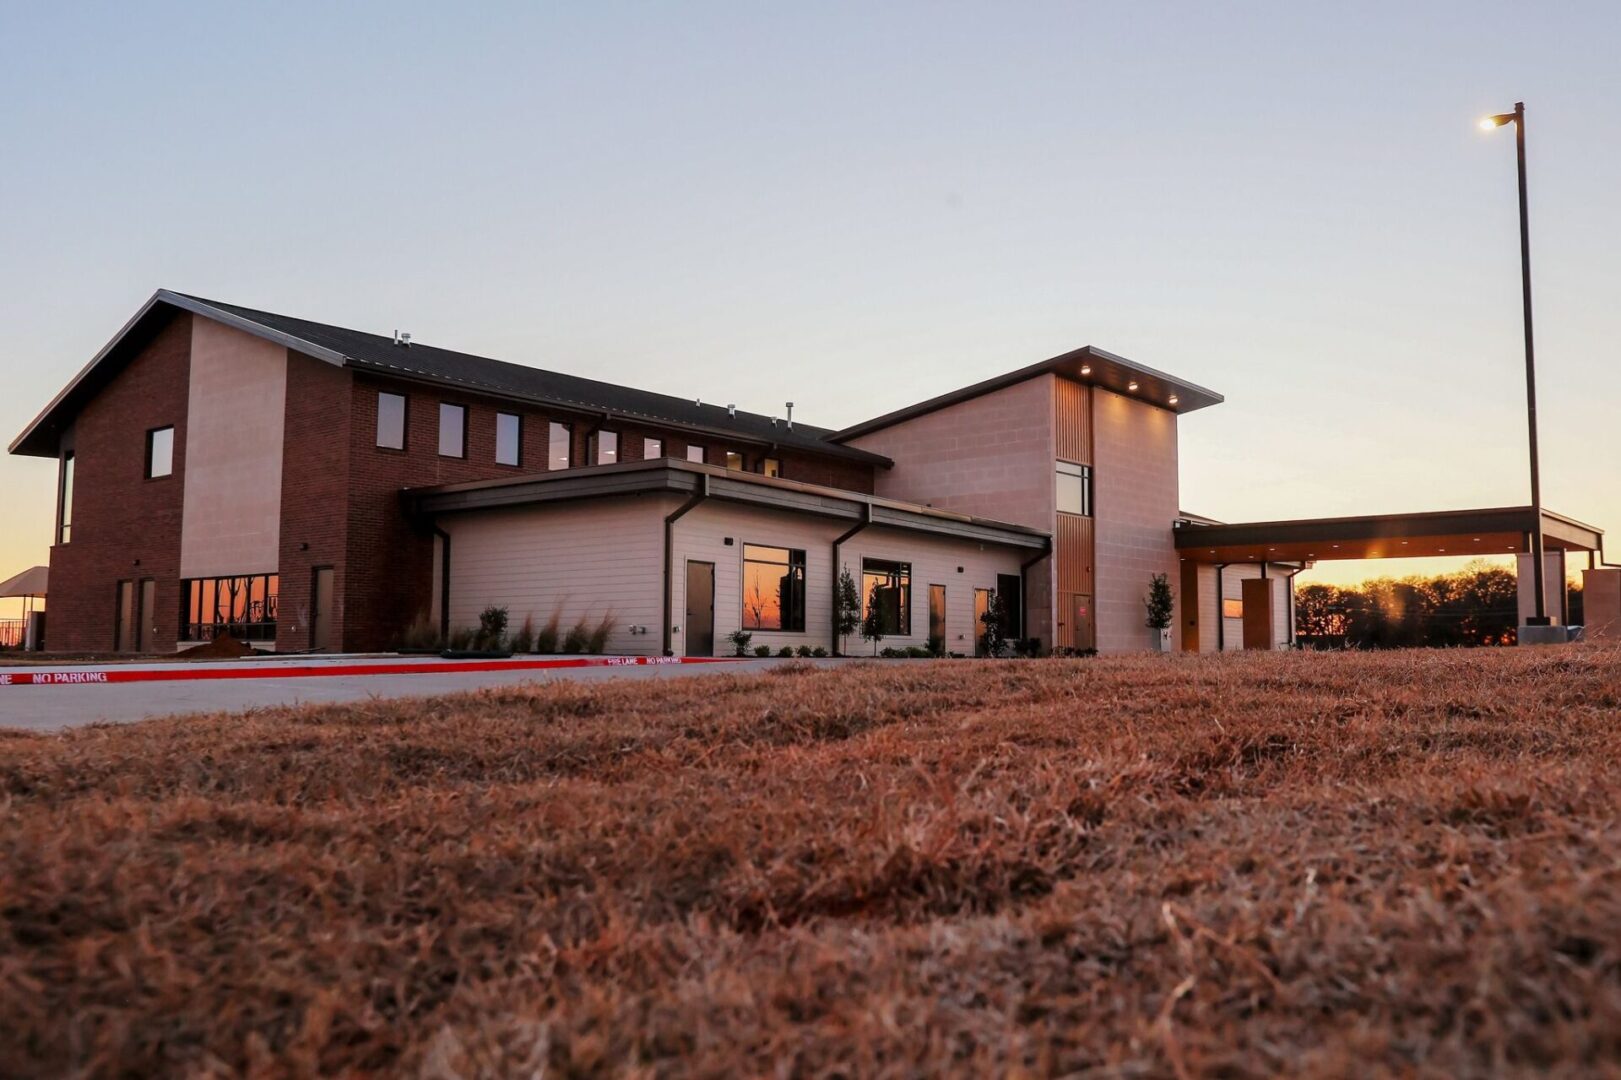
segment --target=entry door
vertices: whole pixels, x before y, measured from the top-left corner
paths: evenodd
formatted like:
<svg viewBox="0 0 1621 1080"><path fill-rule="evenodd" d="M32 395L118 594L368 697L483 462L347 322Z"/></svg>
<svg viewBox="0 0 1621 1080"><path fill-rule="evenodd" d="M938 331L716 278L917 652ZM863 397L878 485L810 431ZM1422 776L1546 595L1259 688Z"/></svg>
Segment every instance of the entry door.
<svg viewBox="0 0 1621 1080"><path fill-rule="evenodd" d="M714 655L714 604L715 564L711 562L688 561L686 573L685 655L691 657L706 657Z"/></svg>
<svg viewBox="0 0 1621 1080"><path fill-rule="evenodd" d="M136 629L138 622L136 604L135 581L123 580L117 584L117 612L114 647L115 651L134 651L136 647Z"/></svg>
<svg viewBox="0 0 1621 1080"><path fill-rule="evenodd" d="M312 586L310 645L311 650L325 650L330 648L331 614L333 591L334 571L332 567L319 567L314 570Z"/></svg>
<svg viewBox="0 0 1621 1080"><path fill-rule="evenodd" d="M1243 647L1247 650L1266 650L1274 647L1272 632L1273 594L1272 581L1267 579L1244 579L1241 586L1241 594L1243 609L1242 629Z"/></svg>
<svg viewBox="0 0 1621 1080"><path fill-rule="evenodd" d="M947 650L946 608L946 586L932 583L929 587L929 641L931 647L938 647L943 654Z"/></svg>
<svg viewBox="0 0 1621 1080"><path fill-rule="evenodd" d="M1095 630L1095 620L1091 594L1070 594L1071 602L1070 618L1071 638L1070 647L1078 651L1090 650L1096 647Z"/></svg>
<svg viewBox="0 0 1621 1080"><path fill-rule="evenodd" d="M974 655L977 657L986 655L985 636L986 627L984 618L990 609L991 590L975 588L974 593Z"/></svg>
<svg viewBox="0 0 1621 1080"><path fill-rule="evenodd" d="M134 647L137 652L151 651L153 647L152 638L156 629L155 620L156 609L155 594L155 579L149 578L140 582L138 606L136 616Z"/></svg>

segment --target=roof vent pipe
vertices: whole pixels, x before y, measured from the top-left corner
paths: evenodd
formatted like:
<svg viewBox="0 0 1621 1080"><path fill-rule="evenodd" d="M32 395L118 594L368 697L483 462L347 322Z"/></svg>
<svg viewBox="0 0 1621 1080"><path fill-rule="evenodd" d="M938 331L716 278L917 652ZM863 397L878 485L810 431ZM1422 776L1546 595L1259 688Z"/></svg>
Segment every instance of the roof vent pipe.
<svg viewBox="0 0 1621 1080"><path fill-rule="evenodd" d="M736 414L736 404L727 404L728 417L735 418Z"/></svg>
<svg viewBox="0 0 1621 1080"><path fill-rule="evenodd" d="M403 333L396 329L394 340L396 346L408 347L411 342L411 337L410 333Z"/></svg>
<svg viewBox="0 0 1621 1080"><path fill-rule="evenodd" d="M793 426L792 419L792 413L794 406L794 402L790 401L786 403L786 410L787 414L786 423L787 428L791 430Z"/></svg>

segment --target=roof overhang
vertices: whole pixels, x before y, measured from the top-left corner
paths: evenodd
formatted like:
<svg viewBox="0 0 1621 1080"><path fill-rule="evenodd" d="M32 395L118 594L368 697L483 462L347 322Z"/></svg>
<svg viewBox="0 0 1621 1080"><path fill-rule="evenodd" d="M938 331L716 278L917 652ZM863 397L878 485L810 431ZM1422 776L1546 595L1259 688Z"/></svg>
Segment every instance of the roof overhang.
<svg viewBox="0 0 1621 1080"><path fill-rule="evenodd" d="M1092 346L1084 347L906 407L837 431L829 438L840 443L1049 373L1103 388L1180 415L1223 402L1221 394Z"/></svg>
<svg viewBox="0 0 1621 1080"><path fill-rule="evenodd" d="M690 496L705 490L712 499L851 522L869 521L874 525L1037 551L1048 549L1050 537L1039 530L831 488L672 459L659 460L621 463L407 491L406 496L415 513L429 516L597 498L666 493Z"/></svg>
<svg viewBox="0 0 1621 1080"><path fill-rule="evenodd" d="M1413 557L1506 555L1530 551L1529 538L1535 518L1529 506L1484 509L1226 524L1203 524L1187 520L1177 522L1175 545L1183 558L1210 563L1352 560ZM1546 550L1598 551L1602 546L1603 530L1545 510L1541 517Z"/></svg>
<svg viewBox="0 0 1621 1080"><path fill-rule="evenodd" d="M9 453L30 456L57 457L59 436L79 407L99 390L122 368L161 323L175 311L191 312L336 365L343 365L347 359L337 352L263 326L183 294L159 288L126 323L9 445Z"/></svg>
<svg viewBox="0 0 1621 1080"><path fill-rule="evenodd" d="M49 571L46 565L32 567L0 583L0 598L13 598L46 597Z"/></svg>

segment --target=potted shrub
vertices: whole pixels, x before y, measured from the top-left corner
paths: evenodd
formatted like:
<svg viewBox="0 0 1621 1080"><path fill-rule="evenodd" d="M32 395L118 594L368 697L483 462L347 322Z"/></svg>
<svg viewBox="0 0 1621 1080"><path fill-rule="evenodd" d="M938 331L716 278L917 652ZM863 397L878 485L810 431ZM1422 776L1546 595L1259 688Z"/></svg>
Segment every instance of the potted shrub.
<svg viewBox="0 0 1621 1080"><path fill-rule="evenodd" d="M1161 573L1152 576L1148 593L1145 598L1146 624L1151 631L1151 645L1157 652L1171 652L1171 639L1170 630L1173 608L1173 596L1168 581L1168 575Z"/></svg>
<svg viewBox="0 0 1621 1080"><path fill-rule="evenodd" d="M753 633L739 629L728 635L728 639L734 647L734 657L745 657Z"/></svg>

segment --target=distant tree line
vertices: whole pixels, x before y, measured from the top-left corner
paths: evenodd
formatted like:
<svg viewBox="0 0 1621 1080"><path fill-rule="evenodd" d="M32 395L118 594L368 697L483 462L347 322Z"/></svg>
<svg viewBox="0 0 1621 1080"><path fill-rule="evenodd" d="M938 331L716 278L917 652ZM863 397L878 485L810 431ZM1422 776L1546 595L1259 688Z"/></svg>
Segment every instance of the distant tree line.
<svg viewBox="0 0 1621 1080"><path fill-rule="evenodd" d="M1301 586L1296 593L1297 639L1303 648L1381 648L1512 645L1517 641L1518 585L1514 570L1475 561L1459 572L1427 578L1378 579L1351 588L1319 584ZM1581 623L1581 593L1578 586L1570 592L1570 622Z"/></svg>

